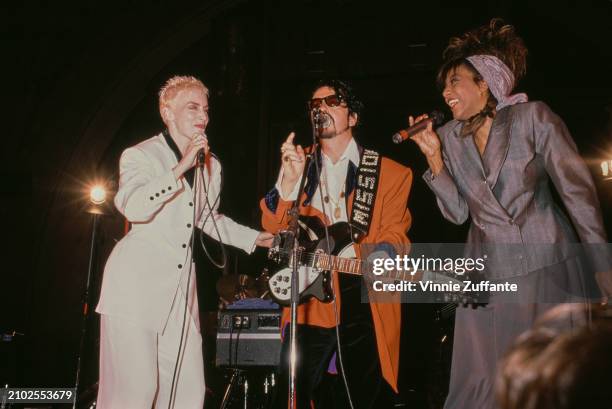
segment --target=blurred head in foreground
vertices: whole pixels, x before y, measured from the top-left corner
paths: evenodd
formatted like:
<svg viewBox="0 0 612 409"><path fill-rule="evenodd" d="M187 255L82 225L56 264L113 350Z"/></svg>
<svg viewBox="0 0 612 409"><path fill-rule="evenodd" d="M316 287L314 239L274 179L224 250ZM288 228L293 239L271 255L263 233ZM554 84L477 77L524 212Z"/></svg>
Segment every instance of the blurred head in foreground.
<svg viewBox="0 0 612 409"><path fill-rule="evenodd" d="M523 334L510 349L502 361L498 371L496 382L496 396L500 409L576 409L580 408L599 409L609 408L612 403L612 326L610 318L600 314L594 314L591 320L571 330L561 330L554 323L563 321L567 315L575 313L576 306L565 305L560 309L554 309L539 321L533 329Z"/></svg>

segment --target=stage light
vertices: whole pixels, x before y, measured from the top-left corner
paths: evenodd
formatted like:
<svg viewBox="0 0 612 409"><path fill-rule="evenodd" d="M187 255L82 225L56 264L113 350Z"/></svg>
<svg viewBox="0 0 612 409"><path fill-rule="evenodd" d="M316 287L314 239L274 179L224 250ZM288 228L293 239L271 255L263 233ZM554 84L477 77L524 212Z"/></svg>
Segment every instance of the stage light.
<svg viewBox="0 0 612 409"><path fill-rule="evenodd" d="M106 191L103 185L94 185L90 190L90 202L96 205L100 205L104 203L106 199Z"/></svg>
<svg viewBox="0 0 612 409"><path fill-rule="evenodd" d="M602 174L604 180L612 180L612 160L604 160L606 161L602 161L600 165Z"/></svg>

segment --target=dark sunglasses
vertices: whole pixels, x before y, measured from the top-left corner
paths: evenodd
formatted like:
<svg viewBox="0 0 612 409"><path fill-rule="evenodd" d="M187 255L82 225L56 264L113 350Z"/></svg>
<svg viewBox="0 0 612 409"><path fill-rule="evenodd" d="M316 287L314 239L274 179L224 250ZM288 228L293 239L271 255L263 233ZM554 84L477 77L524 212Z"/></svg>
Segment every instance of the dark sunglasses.
<svg viewBox="0 0 612 409"><path fill-rule="evenodd" d="M319 108L325 100L326 105L331 108L336 107L342 104L344 100L341 95L334 94L321 98L314 98L307 102L310 111Z"/></svg>

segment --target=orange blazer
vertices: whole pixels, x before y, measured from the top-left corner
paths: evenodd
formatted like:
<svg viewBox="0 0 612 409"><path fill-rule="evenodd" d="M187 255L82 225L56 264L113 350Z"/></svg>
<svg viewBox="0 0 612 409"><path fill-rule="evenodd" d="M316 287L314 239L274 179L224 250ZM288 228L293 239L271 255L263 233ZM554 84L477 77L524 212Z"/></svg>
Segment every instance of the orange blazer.
<svg viewBox="0 0 612 409"><path fill-rule="evenodd" d="M359 243L389 243L395 246L400 254L404 252L409 240L406 234L411 224L411 217L407 204L412 181L412 173L410 169L383 156L376 199L369 234ZM399 366L401 315L400 303L370 303L375 331L380 362L383 376L396 392ZM327 328L334 327L336 322L332 303L323 303L314 298L298 307L298 323ZM273 234L288 227L289 219L287 212L292 206L293 201L284 201L277 196L274 200L276 206L270 206L270 197L263 198L260 203L263 228ZM303 206L307 193L301 193L299 210L301 215L316 216L329 223L321 212L310 206ZM333 284L339 311L341 307L338 274L334 274ZM355 188L348 198L347 212L350 218ZM289 321L289 307L283 310L283 324ZM354 245L357 257L360 257L359 244Z"/></svg>

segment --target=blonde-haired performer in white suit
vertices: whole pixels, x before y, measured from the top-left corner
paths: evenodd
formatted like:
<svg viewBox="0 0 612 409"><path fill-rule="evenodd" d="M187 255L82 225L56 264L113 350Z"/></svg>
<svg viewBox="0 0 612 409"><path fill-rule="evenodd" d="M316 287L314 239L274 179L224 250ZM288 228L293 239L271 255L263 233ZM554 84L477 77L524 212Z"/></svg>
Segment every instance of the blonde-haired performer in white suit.
<svg viewBox="0 0 612 409"><path fill-rule="evenodd" d="M208 122L208 89L195 77L173 77L162 87L159 97L159 109L167 130L124 151L120 160L120 181L114 204L132 224L132 229L115 247L106 263L100 300L96 311L101 314L100 356L100 375L97 407L101 409L134 409L167 408L172 397L171 407L202 409L205 387L194 268L190 244L195 225L215 239L252 253L256 245L270 246L272 235L245 227L217 212L221 178L221 164L210 154L205 132ZM206 164L201 173L203 177L194 177L196 160L201 148L206 154Z"/></svg>

